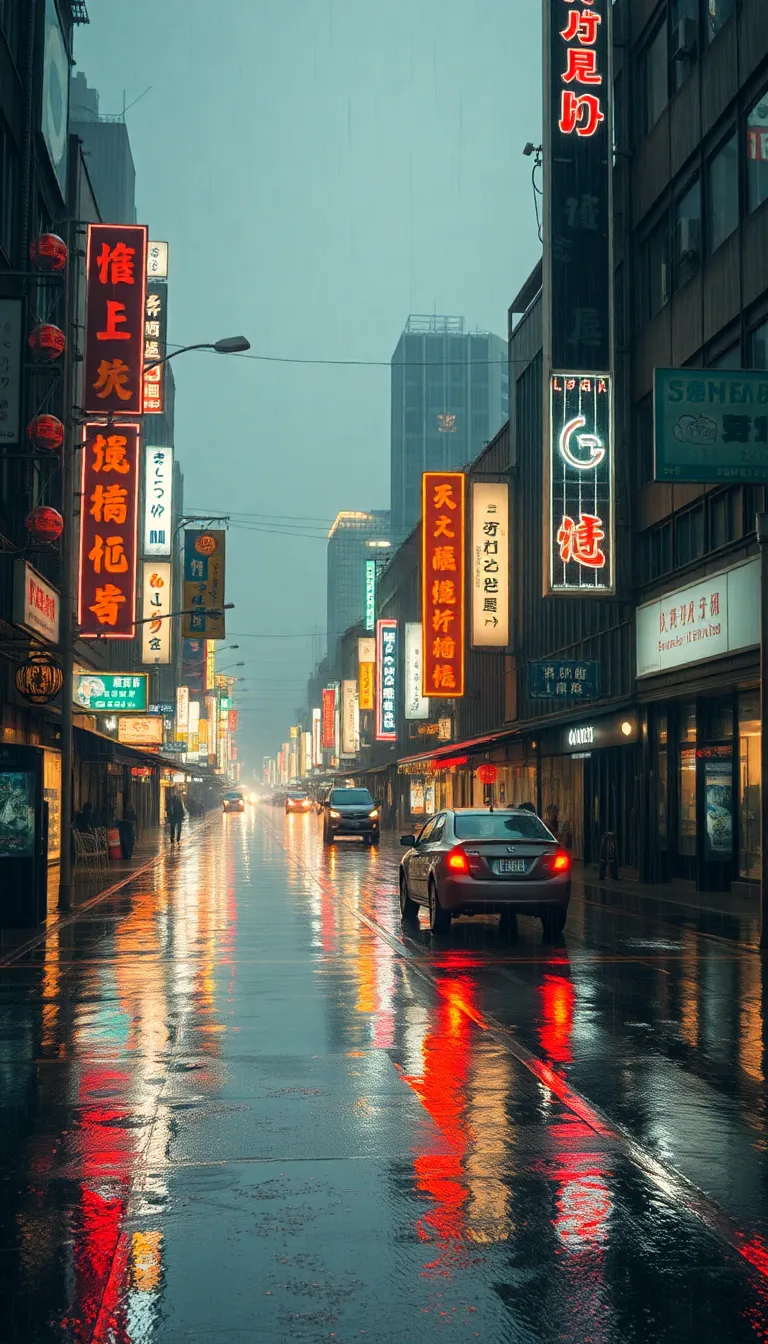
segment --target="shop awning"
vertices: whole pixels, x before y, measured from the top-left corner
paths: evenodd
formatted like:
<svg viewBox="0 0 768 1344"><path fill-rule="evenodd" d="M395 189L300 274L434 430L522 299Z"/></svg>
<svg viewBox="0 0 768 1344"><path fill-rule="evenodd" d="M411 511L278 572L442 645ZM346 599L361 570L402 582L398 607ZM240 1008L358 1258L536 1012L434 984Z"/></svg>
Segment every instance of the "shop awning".
<svg viewBox="0 0 768 1344"><path fill-rule="evenodd" d="M203 767L196 763L182 762L173 756L121 743L114 738L95 729L74 725L75 742L79 740L81 757L93 761L123 760L129 763L139 764L200 777L214 781L222 779L207 767Z"/></svg>

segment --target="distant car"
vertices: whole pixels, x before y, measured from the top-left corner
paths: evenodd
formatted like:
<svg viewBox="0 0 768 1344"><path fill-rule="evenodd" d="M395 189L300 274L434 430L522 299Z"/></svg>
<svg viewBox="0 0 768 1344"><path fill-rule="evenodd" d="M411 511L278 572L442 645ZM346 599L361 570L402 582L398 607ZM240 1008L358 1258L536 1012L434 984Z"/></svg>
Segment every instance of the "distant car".
<svg viewBox="0 0 768 1344"><path fill-rule="evenodd" d="M380 809L367 789L350 787L338 787L331 790L323 806L323 843L329 845L339 836L359 836L368 844L378 845L380 837Z"/></svg>
<svg viewBox="0 0 768 1344"><path fill-rule="evenodd" d="M222 798L222 805L224 813L235 812L245 812L245 801L242 793L235 791L231 791L224 794Z"/></svg>
<svg viewBox="0 0 768 1344"><path fill-rule="evenodd" d="M285 801L285 813L307 813L311 811L312 804L309 796L306 792L295 790L288 791Z"/></svg>
<svg viewBox="0 0 768 1344"><path fill-rule="evenodd" d="M448 932L454 914L499 913L504 930L513 933L516 913L539 916L546 936L555 936L564 930L571 893L571 858L539 818L525 809L450 809L441 812L425 824L417 836L405 835L400 842L408 851L401 860L399 877L400 910L403 921L415 920L420 904L428 907L430 930L436 934Z"/></svg>

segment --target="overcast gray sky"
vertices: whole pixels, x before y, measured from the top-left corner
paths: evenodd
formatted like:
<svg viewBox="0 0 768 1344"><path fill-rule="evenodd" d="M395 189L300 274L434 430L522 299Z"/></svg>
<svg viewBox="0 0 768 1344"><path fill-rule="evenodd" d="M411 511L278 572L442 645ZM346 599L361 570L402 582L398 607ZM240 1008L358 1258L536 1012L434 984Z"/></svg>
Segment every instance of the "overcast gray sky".
<svg viewBox="0 0 768 1344"><path fill-rule="evenodd" d="M77 30L75 60L100 95L100 111L113 114L152 88L126 115L136 167L138 219L170 244L169 340L180 345L243 332L258 355L388 361L408 313L446 312L505 337L508 305L539 253L524 142L541 138L541 6L524 0L218 0L89 0L90 25ZM177 361L176 450L184 468L186 509L296 517L319 535L295 537L236 527L229 535L228 599L237 603L229 625L244 661L242 752L250 769L283 741L311 665L311 629L325 626L325 534L339 509L389 508L389 373L387 367L327 367L188 354ZM302 638L253 638L301 632ZM262 524L287 529L288 521Z"/></svg>

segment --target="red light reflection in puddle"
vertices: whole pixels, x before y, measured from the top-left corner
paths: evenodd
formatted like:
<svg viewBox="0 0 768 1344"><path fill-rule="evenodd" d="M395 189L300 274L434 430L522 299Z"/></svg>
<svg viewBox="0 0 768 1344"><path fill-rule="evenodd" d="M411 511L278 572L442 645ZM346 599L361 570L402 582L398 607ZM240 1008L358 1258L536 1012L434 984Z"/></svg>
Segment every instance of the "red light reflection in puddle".
<svg viewBox="0 0 768 1344"><path fill-rule="evenodd" d="M572 1062L571 1040L575 1002L575 991L570 980L562 976L546 974L538 990L541 1002L540 1017L537 1032L541 1046L548 1059L554 1064L563 1064Z"/></svg>

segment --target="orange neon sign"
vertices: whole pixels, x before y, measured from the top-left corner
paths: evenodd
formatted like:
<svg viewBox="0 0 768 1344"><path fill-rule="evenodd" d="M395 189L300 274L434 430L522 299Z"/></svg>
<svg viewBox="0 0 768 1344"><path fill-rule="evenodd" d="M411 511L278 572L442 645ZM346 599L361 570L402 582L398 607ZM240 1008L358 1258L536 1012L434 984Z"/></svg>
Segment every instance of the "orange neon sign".
<svg viewBox="0 0 768 1344"><path fill-rule="evenodd" d="M422 477L422 695L434 698L461 698L464 694L465 670L465 474L458 472L427 472Z"/></svg>

